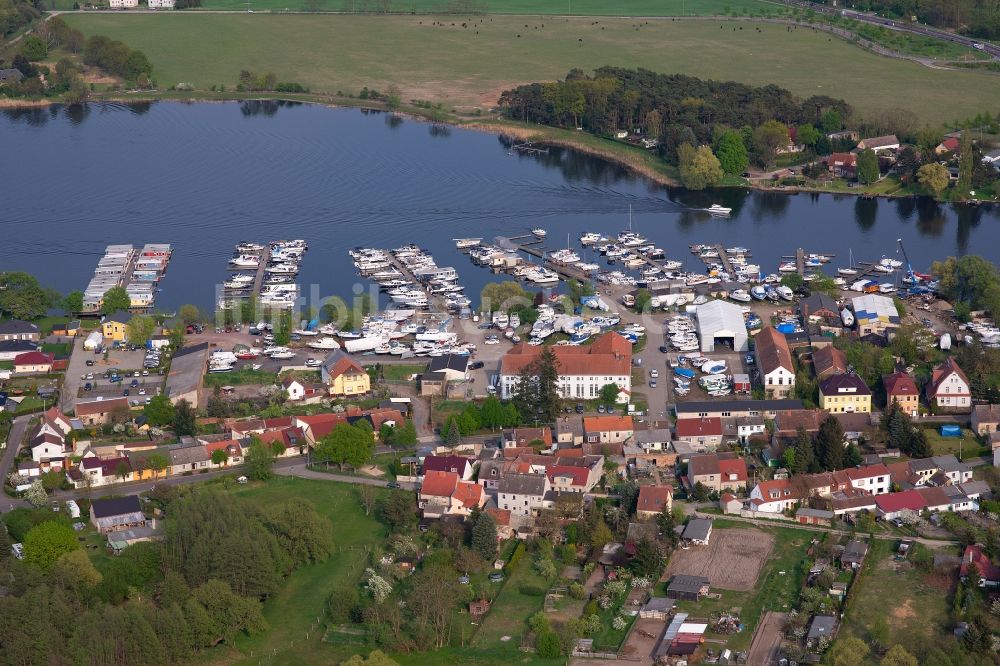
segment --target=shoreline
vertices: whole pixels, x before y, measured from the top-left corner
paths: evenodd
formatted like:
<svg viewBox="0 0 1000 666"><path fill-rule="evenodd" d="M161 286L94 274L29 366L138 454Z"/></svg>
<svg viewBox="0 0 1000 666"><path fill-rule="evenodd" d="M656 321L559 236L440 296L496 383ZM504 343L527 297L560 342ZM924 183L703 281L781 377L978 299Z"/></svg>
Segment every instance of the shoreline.
<svg viewBox="0 0 1000 666"><path fill-rule="evenodd" d="M590 134L541 125L527 124L495 117L458 116L449 113L445 118L432 117L421 108L409 106L392 111L380 102L308 93L278 94L252 94L167 91L165 93L126 95L120 94L98 95L87 101L98 103L145 103L149 102L212 103L255 101L279 101L318 105L330 108L355 108L397 114L417 121L503 136L543 145L564 148L609 161L665 187L684 187L676 175L676 168L652 156L648 151ZM769 187L749 181L738 183L721 183L712 189L734 188L782 194L810 193L893 200L926 196L938 202L971 205L968 201L953 201L905 192L899 193L871 192L859 187L844 191L795 185ZM0 98L0 109L36 109L64 103L57 100L27 100ZM990 200L975 204L989 206L999 202Z"/></svg>

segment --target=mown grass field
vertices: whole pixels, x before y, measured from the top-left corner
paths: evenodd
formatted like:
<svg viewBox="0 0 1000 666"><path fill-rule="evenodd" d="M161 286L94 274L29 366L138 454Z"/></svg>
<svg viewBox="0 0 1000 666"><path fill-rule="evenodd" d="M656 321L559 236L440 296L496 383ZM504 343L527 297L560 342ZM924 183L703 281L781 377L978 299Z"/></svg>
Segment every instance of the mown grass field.
<svg viewBox="0 0 1000 666"><path fill-rule="evenodd" d="M926 122L946 122L1000 106L1000 89L995 75L981 72L932 70L915 63L879 57L818 31L771 25L735 25L714 21L637 21L633 19L532 19L498 16L475 17L463 27L461 19L400 16L213 15L192 13L136 14L108 13L66 15L67 22L89 34L104 34L143 50L155 65L154 77L163 89L183 81L205 90L215 84L234 88L241 70L273 71L280 81L296 81L317 91L357 95L364 86L384 91L391 83L401 87L404 99L425 99L456 107L492 107L503 90L521 83L560 79L573 67L589 70L605 65L646 68L665 73L679 72L707 78L737 80L752 84L777 83L802 96L820 94L843 97L864 113L895 107L910 109Z"/></svg>

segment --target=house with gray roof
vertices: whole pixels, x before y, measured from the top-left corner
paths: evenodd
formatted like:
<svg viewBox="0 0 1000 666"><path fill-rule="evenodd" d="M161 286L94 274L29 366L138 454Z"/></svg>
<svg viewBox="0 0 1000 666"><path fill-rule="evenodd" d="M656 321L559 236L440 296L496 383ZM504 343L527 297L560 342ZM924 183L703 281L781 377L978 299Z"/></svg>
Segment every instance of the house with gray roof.
<svg viewBox="0 0 1000 666"><path fill-rule="evenodd" d="M544 508L549 508L553 505L548 478L546 474L532 474L508 473L501 477L497 486L497 505L499 509L511 511L512 515L529 516L537 515L537 512Z"/></svg>
<svg viewBox="0 0 1000 666"><path fill-rule="evenodd" d="M26 321L14 319L0 322L0 341L13 340L20 340L36 342L40 341L40 331L37 325Z"/></svg>
<svg viewBox="0 0 1000 666"><path fill-rule="evenodd" d="M683 540L696 545L708 545L713 526L712 519L692 518L685 527L681 537Z"/></svg>
<svg viewBox="0 0 1000 666"><path fill-rule="evenodd" d="M196 445L171 447L168 450L168 455L170 459L171 469L170 471L171 475L175 475L209 468L211 463L211 459L204 444L194 444Z"/></svg>
<svg viewBox="0 0 1000 666"><path fill-rule="evenodd" d="M90 509L90 521L98 531L104 534L126 530L138 527L145 527L146 519L141 509L138 497L133 494L125 497L106 499L96 499L92 501Z"/></svg>
<svg viewBox="0 0 1000 666"><path fill-rule="evenodd" d="M666 588L666 595L671 598L697 601L708 594L710 589L710 583L708 577L680 574L675 574Z"/></svg>
<svg viewBox="0 0 1000 666"><path fill-rule="evenodd" d="M813 619L810 625L806 640L808 646L813 647L822 639L831 640L836 631L837 621L835 616L816 615Z"/></svg>

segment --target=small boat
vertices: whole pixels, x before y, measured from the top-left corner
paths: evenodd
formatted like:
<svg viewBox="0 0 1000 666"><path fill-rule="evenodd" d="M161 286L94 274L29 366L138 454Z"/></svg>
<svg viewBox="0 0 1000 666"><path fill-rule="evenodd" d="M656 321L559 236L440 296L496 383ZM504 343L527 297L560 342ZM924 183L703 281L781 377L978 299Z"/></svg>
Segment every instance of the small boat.
<svg viewBox="0 0 1000 666"><path fill-rule="evenodd" d="M547 235L547 231L542 228L538 227L530 230L533 235L538 238L545 238Z"/></svg>
<svg viewBox="0 0 1000 666"><path fill-rule="evenodd" d="M481 244L482 238L457 238L454 239L457 249L467 249L472 248L477 246Z"/></svg>
<svg viewBox="0 0 1000 666"><path fill-rule="evenodd" d="M673 371L676 376L681 377L687 379L693 379L696 375L695 371L687 368L675 368Z"/></svg>
<svg viewBox="0 0 1000 666"><path fill-rule="evenodd" d="M758 285L751 288L750 294L754 299L762 301L766 299L766 291L764 287Z"/></svg>
<svg viewBox="0 0 1000 666"><path fill-rule="evenodd" d="M295 357L295 353L289 350L274 352L271 356L272 359L290 359Z"/></svg>
<svg viewBox="0 0 1000 666"><path fill-rule="evenodd" d="M798 270L795 262L787 261L781 263L778 268L779 272L784 273L788 273L795 272Z"/></svg>
<svg viewBox="0 0 1000 666"><path fill-rule="evenodd" d="M843 323L845 327L850 327L854 325L855 319L853 312L847 308L844 308L841 312L841 318Z"/></svg>
<svg viewBox="0 0 1000 666"><path fill-rule="evenodd" d="M334 350L340 348L339 343L334 339L330 337L325 337L312 341L308 342L307 346L313 349L324 350Z"/></svg>
<svg viewBox="0 0 1000 666"><path fill-rule="evenodd" d="M302 329L294 329L292 332L297 335L309 337L313 337L318 335L318 331L314 330Z"/></svg>
<svg viewBox="0 0 1000 666"><path fill-rule="evenodd" d="M714 204L705 210L712 215L723 216L727 216L731 214L732 208L722 206L718 204Z"/></svg>
<svg viewBox="0 0 1000 666"><path fill-rule="evenodd" d="M791 301L794 297L794 293L791 288L785 285L779 285L776 289L778 296L782 299L786 301Z"/></svg>
<svg viewBox="0 0 1000 666"><path fill-rule="evenodd" d="M729 295L730 299L740 302L750 302L752 299L751 295L743 289L737 289L732 291Z"/></svg>

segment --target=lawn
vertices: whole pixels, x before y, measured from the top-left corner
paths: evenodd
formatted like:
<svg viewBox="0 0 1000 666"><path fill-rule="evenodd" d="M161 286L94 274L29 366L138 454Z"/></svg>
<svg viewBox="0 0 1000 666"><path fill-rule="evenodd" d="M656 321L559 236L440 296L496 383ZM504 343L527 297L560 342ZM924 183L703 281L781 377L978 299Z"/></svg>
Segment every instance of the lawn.
<svg viewBox="0 0 1000 666"><path fill-rule="evenodd" d="M461 15L484 14L584 15L595 16L703 16L707 15L776 13L783 8L758 0L625 0L609 3L598 0L389 0L388 7L390 12L407 14L416 13L456 13ZM383 13L384 2L370 0L250 0L250 8L256 11L294 9L314 11L364 12ZM247 0L203 0L203 9L247 9ZM58 0L72 7L71 0Z"/></svg>
<svg viewBox="0 0 1000 666"><path fill-rule="evenodd" d="M913 568L907 563L897 569L894 565L892 552L895 546L893 541L873 540L863 570L849 592L842 635L849 635L868 640L870 629L878 619L886 620L889 630L889 644L901 644L918 656L931 647L940 647L946 651L956 647L948 627L952 576L928 574ZM923 547L917 544L910 560Z"/></svg>
<svg viewBox="0 0 1000 666"><path fill-rule="evenodd" d="M844 98L865 114L896 106L914 111L922 122L946 122L1000 106L1000 89L989 72L933 70L915 63L876 56L846 42L812 30L771 25L735 26L712 20L680 22L654 19L637 26L634 19L529 19L503 16L479 17L470 22L434 21L422 16L324 16L172 13L168 14L95 13L66 15L67 22L89 34L105 34L144 51L155 66L154 77L162 89L184 81L202 89L223 84L232 90L242 69L274 72L279 81L295 81L321 92L357 95L363 86L385 91L391 83L400 86L404 100L423 99L458 107L493 107L503 89L522 83L562 78L573 67L589 70L605 65L646 68L661 72L679 72L707 78L739 80L751 84L779 84L804 97L817 94Z"/></svg>
<svg viewBox="0 0 1000 666"><path fill-rule="evenodd" d="M746 626L743 631L729 637L725 646L736 651L748 649L757 625L765 610L787 612L794 607L807 572L806 553L815 534L807 531L780 527L760 528L773 535L775 540L770 558L763 566L754 589L747 592L713 589L712 593L720 593L719 600L707 599L698 602L680 601L677 605L679 610L687 611L697 618L708 618L714 613L739 608L741 618ZM730 528L747 529L748 523L715 519L714 530ZM727 639L724 635L715 638Z"/></svg>
<svg viewBox="0 0 1000 666"><path fill-rule="evenodd" d="M69 355L71 350L71 343L47 343L41 345L41 351L48 353L53 353L58 357L64 357Z"/></svg>
<svg viewBox="0 0 1000 666"><path fill-rule="evenodd" d="M508 651L511 658L515 658L523 633L527 630L526 619L543 608L544 596L535 596L522 593L521 588L527 585L548 589L552 581L547 580L537 574L533 566L533 558L527 552L511 573L500 594L493 603L492 607L472 641L472 647L489 650L501 647ZM510 636L510 641L501 641L503 636Z"/></svg>
<svg viewBox="0 0 1000 666"><path fill-rule="evenodd" d="M243 637L233 645L237 652L216 660L231 663L257 664L260 654L273 655L271 663L318 664L338 663L355 652L370 651L322 642L324 610L328 595L340 585L361 576L367 557L366 549L379 545L386 536L385 528L373 517L365 516L353 486L331 482L279 477L264 484L255 484L233 490L234 494L241 495L264 507L293 498L306 498L314 504L319 512L331 520L336 553L325 562L300 568L287 579L279 592L265 603L264 614L271 628L264 634L250 638Z"/></svg>
<svg viewBox="0 0 1000 666"><path fill-rule="evenodd" d="M988 447L983 447L977 436L969 428L963 428L961 437L941 437L939 426L924 428L926 436L934 455L940 455L953 454L961 459L966 459L990 453Z"/></svg>
<svg viewBox="0 0 1000 666"><path fill-rule="evenodd" d="M218 386L255 385L269 385L277 383L277 374L260 370L240 370L232 372L214 373L206 374L204 380L205 386L211 387Z"/></svg>

